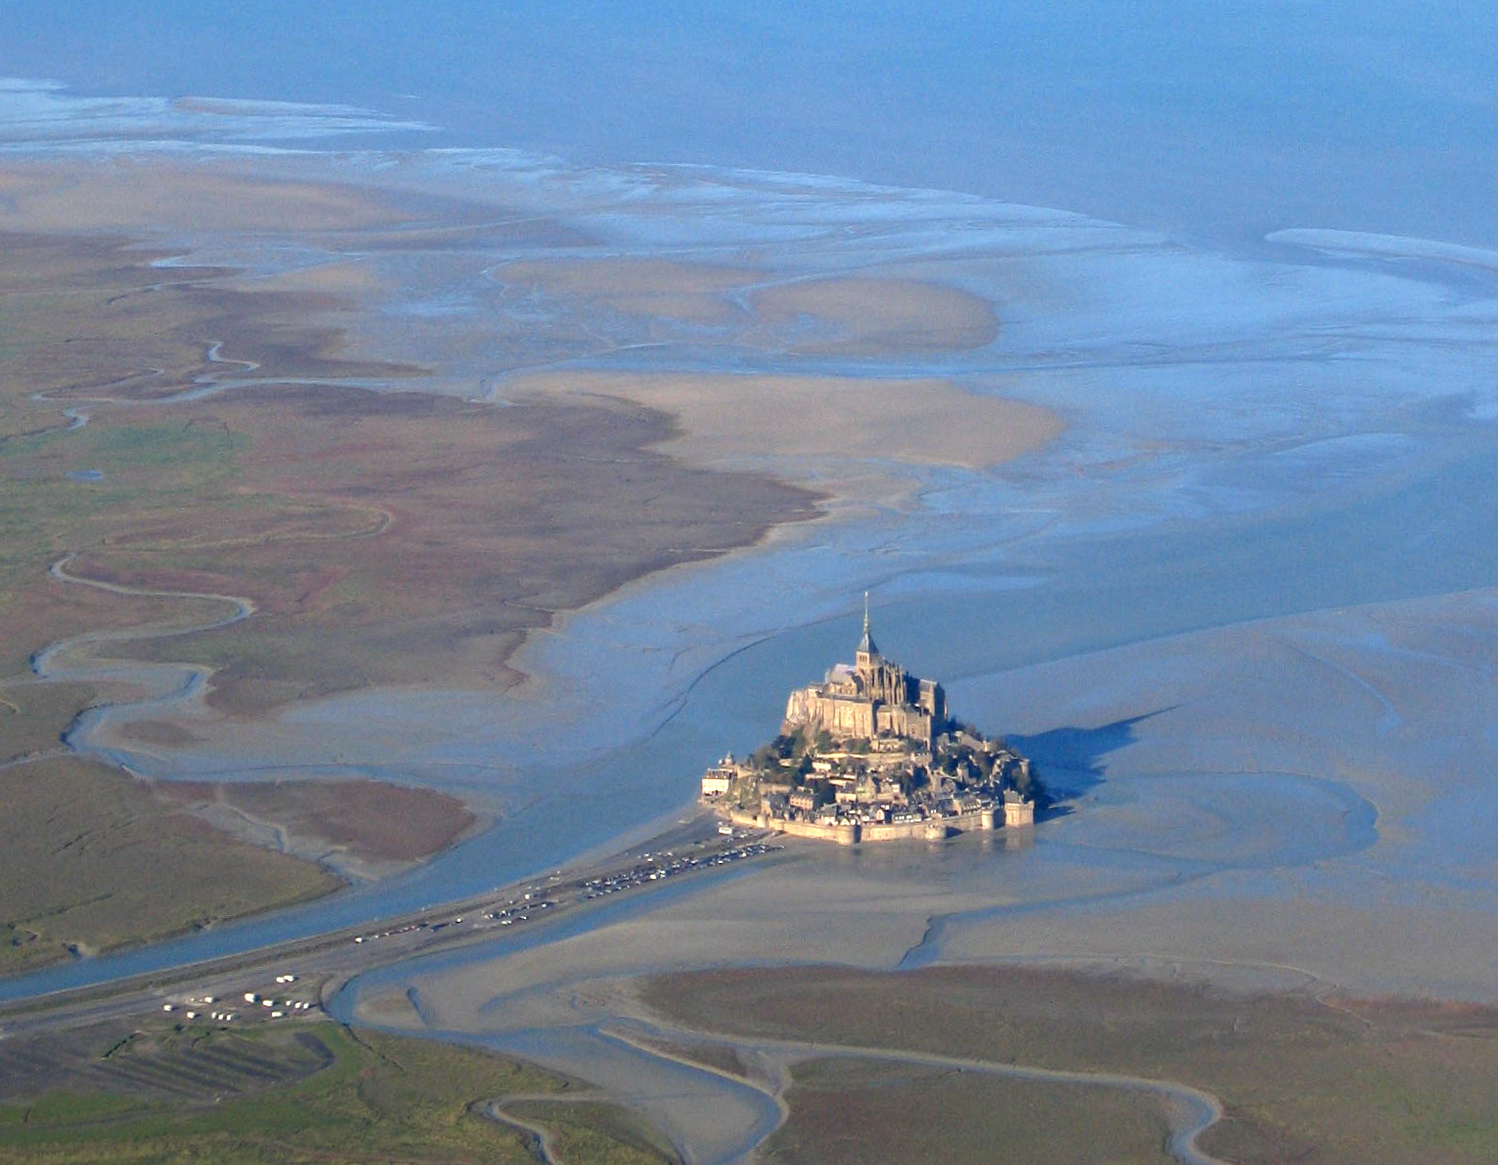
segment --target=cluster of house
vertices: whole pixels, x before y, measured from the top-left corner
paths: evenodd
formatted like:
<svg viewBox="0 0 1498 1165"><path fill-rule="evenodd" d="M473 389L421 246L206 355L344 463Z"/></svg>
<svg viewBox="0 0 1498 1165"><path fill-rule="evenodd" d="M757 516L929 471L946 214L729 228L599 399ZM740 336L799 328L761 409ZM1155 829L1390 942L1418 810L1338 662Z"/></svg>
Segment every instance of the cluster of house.
<svg viewBox="0 0 1498 1165"><path fill-rule="evenodd" d="M914 677L880 654L871 635L867 610L854 664L839 664L828 672L823 682L792 692L781 732L774 743L739 761L728 755L702 777L702 796L734 824L851 843L914 837L942 837L954 832L1032 825L1036 782L1028 760L1001 742L990 740L950 719L940 683Z"/></svg>

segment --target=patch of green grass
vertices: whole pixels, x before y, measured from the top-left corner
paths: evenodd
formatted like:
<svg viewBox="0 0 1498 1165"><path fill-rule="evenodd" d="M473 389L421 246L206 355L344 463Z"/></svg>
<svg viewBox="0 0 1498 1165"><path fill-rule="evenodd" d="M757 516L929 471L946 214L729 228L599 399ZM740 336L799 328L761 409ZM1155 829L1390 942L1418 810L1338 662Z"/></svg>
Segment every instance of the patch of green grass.
<svg viewBox="0 0 1498 1165"><path fill-rule="evenodd" d="M59 1127L86 1124L119 1117L125 1114L138 1112L146 1106L136 1098L116 1094L59 1092L47 1095L31 1106L15 1106L19 1122L34 1127Z"/></svg>
<svg viewBox="0 0 1498 1165"><path fill-rule="evenodd" d="M23 682L10 684L0 683L0 764L29 753L43 752L60 747L60 736L81 711L93 703L97 690L85 684L44 684Z"/></svg>
<svg viewBox="0 0 1498 1165"><path fill-rule="evenodd" d="M249 446L249 438L216 425L99 423L77 430L0 441L0 595L20 587L62 553L97 545L122 524L150 520L152 515L171 516L204 505L206 491L223 484L237 474L237 456ZM66 471L97 469L105 475L99 482L68 480Z"/></svg>
<svg viewBox="0 0 1498 1165"><path fill-rule="evenodd" d="M198 820L162 804L127 774L78 757L62 756L0 770L0 946L0 974L68 957L73 946L94 952L159 937L260 910L306 900L335 890L343 883L313 863L226 839Z"/></svg>
<svg viewBox="0 0 1498 1165"><path fill-rule="evenodd" d="M137 475L164 472L163 486L200 485L206 480L224 475L230 459L249 447L248 436L215 424L176 423L172 424L92 426L75 434L79 438L73 455L97 463L99 468Z"/></svg>
<svg viewBox="0 0 1498 1165"><path fill-rule="evenodd" d="M505 1111L547 1127L554 1135L559 1155L566 1162L587 1162L591 1165L667 1165L678 1160L672 1146L658 1131L630 1110L610 1103L582 1100L560 1101L524 1101L504 1106Z"/></svg>
<svg viewBox="0 0 1498 1165"><path fill-rule="evenodd" d="M479 1114L483 1102L514 1093L563 1092L570 1082L542 1070L468 1048L373 1033L355 1033L329 1023L313 1029L334 1057L330 1066L294 1083L218 1103L141 1105L123 1097L46 1097L29 1108L13 1105L0 1109L0 1159L26 1165L99 1165L103 1163L212 1162L224 1165L347 1165L390 1161L485 1165L532 1165L534 1158L522 1134ZM569 1165L659 1165L661 1159L617 1138L632 1119L599 1105L569 1105L566 1120Z"/></svg>

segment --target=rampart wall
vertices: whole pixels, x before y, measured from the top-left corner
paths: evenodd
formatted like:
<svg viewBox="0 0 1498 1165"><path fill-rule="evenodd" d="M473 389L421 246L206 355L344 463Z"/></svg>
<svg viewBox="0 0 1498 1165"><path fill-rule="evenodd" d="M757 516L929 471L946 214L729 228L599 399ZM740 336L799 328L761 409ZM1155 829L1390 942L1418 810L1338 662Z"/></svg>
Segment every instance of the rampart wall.
<svg viewBox="0 0 1498 1165"><path fill-rule="evenodd" d="M772 817L732 809L727 815L731 823L744 828L769 829L789 835L850 845L866 842L882 842L925 839L932 840L970 831L991 831L997 827L994 810L979 810L950 817L898 823L860 823L826 824Z"/></svg>

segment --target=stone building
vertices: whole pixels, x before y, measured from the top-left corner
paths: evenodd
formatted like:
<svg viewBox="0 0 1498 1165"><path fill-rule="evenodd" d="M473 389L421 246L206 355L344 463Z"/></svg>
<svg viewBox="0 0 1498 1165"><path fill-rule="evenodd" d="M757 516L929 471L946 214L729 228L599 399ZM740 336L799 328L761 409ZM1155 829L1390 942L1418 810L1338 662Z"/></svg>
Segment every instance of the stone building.
<svg viewBox="0 0 1498 1165"><path fill-rule="evenodd" d="M707 800L727 794L738 772L738 768L732 755L728 754L718 764L707 771L701 779L701 795Z"/></svg>
<svg viewBox="0 0 1498 1165"><path fill-rule="evenodd" d="M882 657L872 637L866 599L863 630L853 665L837 664L826 675L823 682L794 691L789 698L783 732L799 728L811 735L825 730L835 741L899 739L917 742L929 750L948 724L945 695L940 683L908 675L902 667Z"/></svg>

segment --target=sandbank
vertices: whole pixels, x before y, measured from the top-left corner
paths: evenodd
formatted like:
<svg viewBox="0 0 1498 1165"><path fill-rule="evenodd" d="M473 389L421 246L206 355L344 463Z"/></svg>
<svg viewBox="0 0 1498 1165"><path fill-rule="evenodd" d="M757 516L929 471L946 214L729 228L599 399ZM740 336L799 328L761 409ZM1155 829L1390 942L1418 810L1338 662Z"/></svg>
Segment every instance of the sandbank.
<svg viewBox="0 0 1498 1165"><path fill-rule="evenodd" d="M716 324L744 318L744 311L724 293L743 288L760 277L756 272L740 268L685 263L668 260L619 257L593 260L567 261L520 261L507 263L490 270L493 279L510 286L539 288L548 294L577 296L628 314L666 317L703 324Z"/></svg>
<svg viewBox="0 0 1498 1165"><path fill-rule="evenodd" d="M0 168L0 230L60 234L91 231L294 231L339 230L386 225L410 220L414 215L377 191L335 183L271 179L233 172L231 166L192 163L155 157L138 159L122 155L80 163L61 161L9 161Z"/></svg>
<svg viewBox="0 0 1498 1165"><path fill-rule="evenodd" d="M902 464L985 469L1038 450L1062 431L1062 420L1052 411L1025 403L967 392L951 381L936 379L901 380L805 375L741 375L717 373L646 373L583 371L520 374L505 381L506 391L516 397L539 396L554 398L618 397L673 415L682 431L662 448L699 465L771 464L777 473L796 481L820 485Z"/></svg>
<svg viewBox="0 0 1498 1165"><path fill-rule="evenodd" d="M1000 331L997 317L988 301L956 287L889 274L787 280L782 274L762 268L625 256L593 259L519 260L491 268L491 278L512 288L538 291L553 298L574 298L586 305L632 316L734 328L739 341L749 347L794 356L893 357L971 350L992 343Z"/></svg>
<svg viewBox="0 0 1498 1165"><path fill-rule="evenodd" d="M955 287L901 278L869 278L815 279L779 284L755 290L748 299L755 313L766 323L797 326L802 334L791 339L790 352L810 355L887 356L969 350L991 344L999 333L999 323L987 301Z"/></svg>

